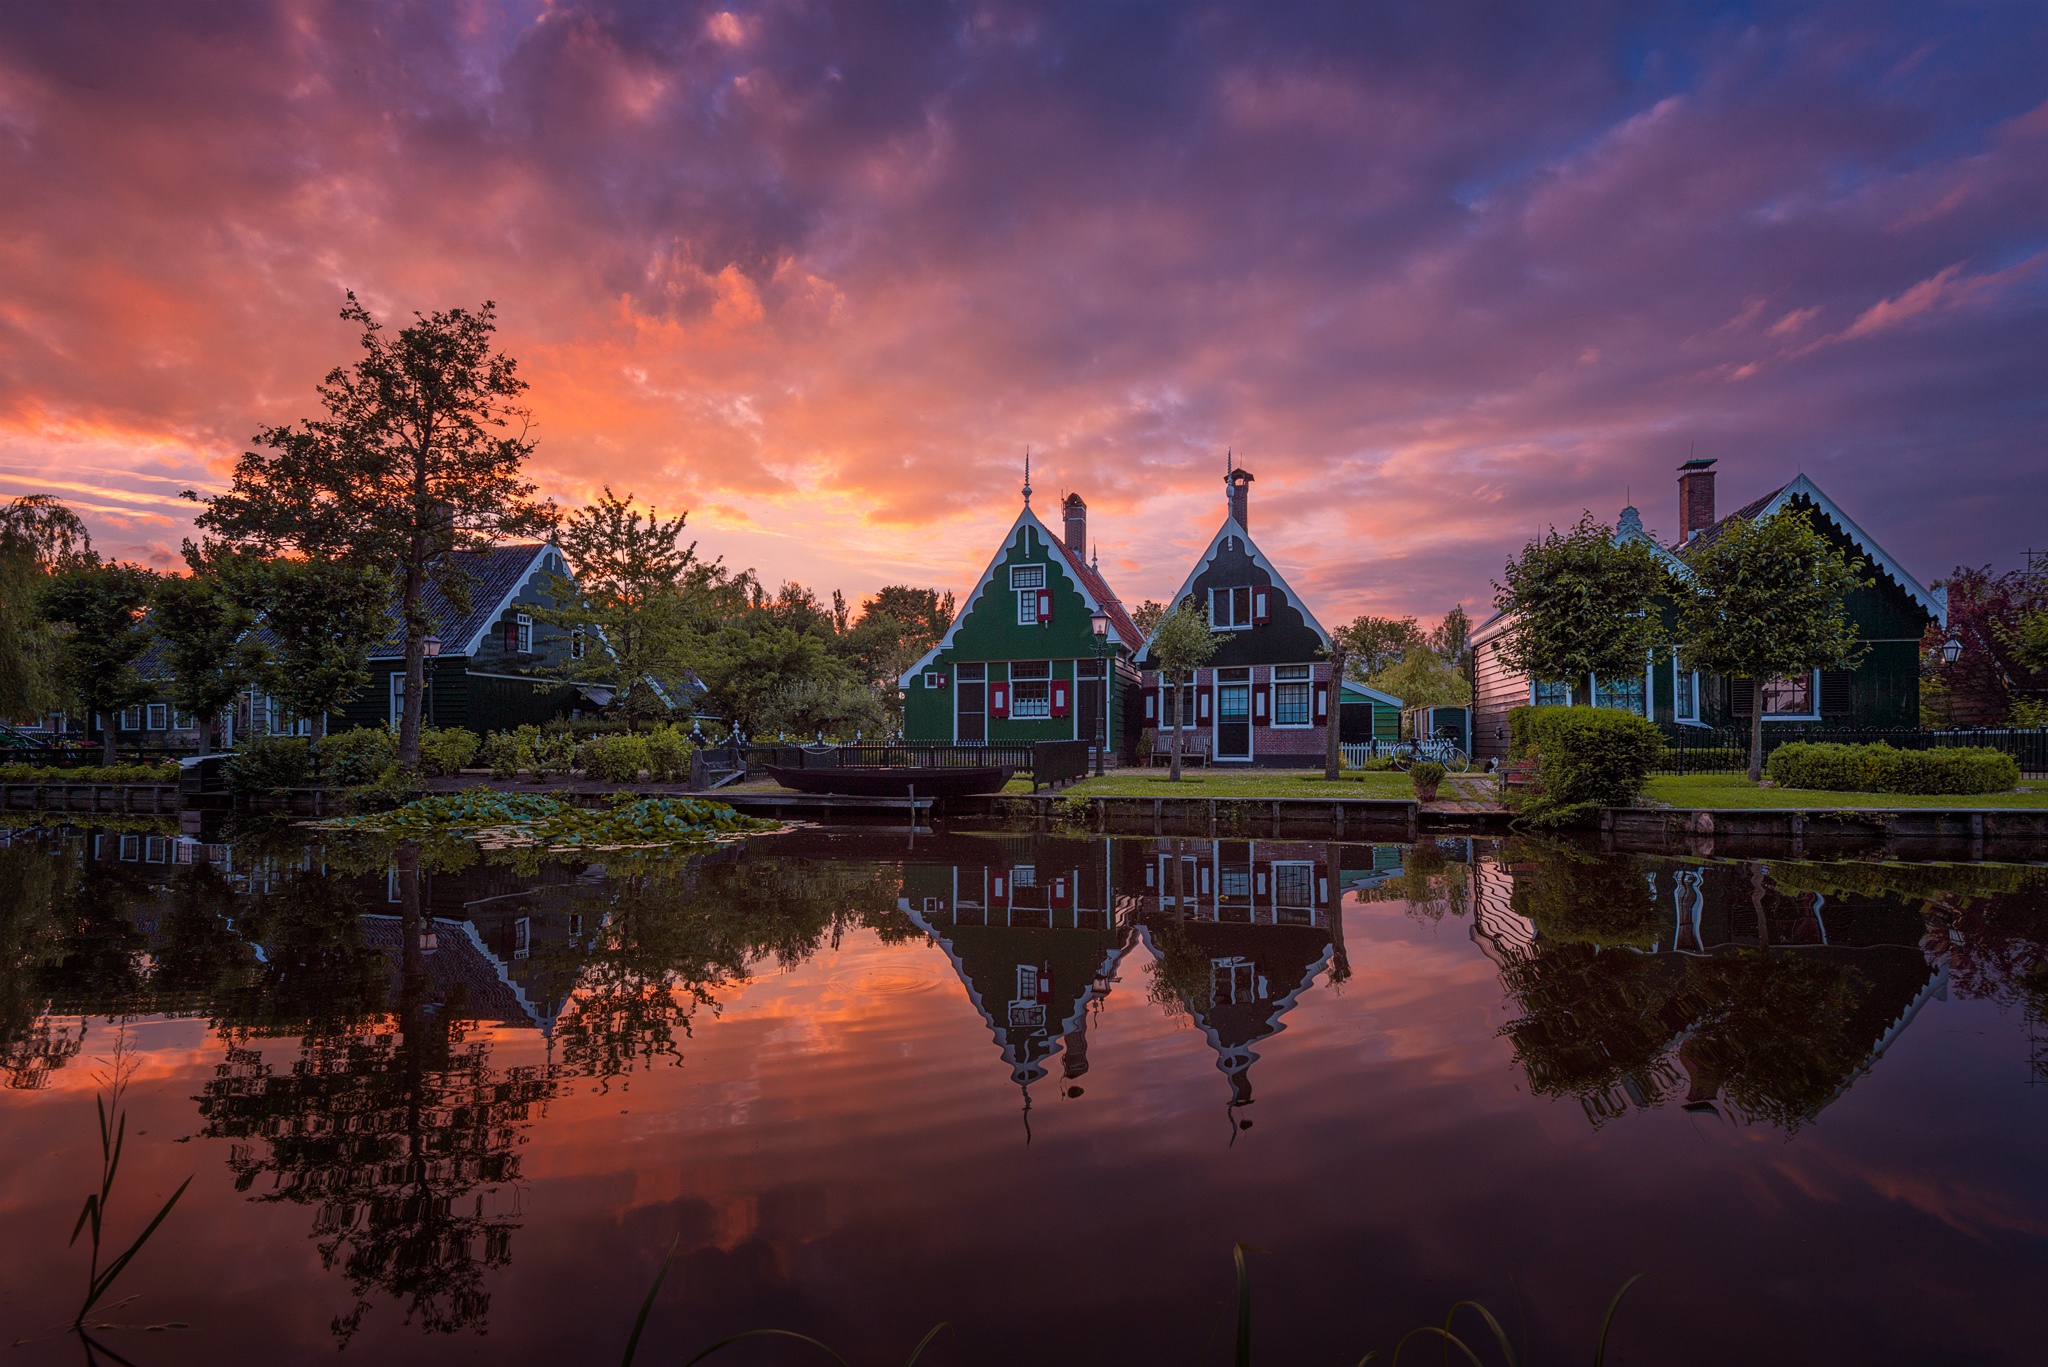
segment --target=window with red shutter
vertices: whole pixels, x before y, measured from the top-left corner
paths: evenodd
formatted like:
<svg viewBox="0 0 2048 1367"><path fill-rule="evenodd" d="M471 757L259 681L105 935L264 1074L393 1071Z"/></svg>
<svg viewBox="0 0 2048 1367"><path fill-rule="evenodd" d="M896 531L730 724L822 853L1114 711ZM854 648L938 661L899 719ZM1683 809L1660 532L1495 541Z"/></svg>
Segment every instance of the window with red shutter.
<svg viewBox="0 0 2048 1367"><path fill-rule="evenodd" d="M503 647L506 653L516 653L518 648L518 624L514 621L507 621L504 625L504 641Z"/></svg>
<svg viewBox="0 0 2048 1367"><path fill-rule="evenodd" d="M1007 682L996 682L989 685L989 714L994 718L1007 719L1009 712L1009 686Z"/></svg>
<svg viewBox="0 0 2048 1367"><path fill-rule="evenodd" d="M1043 588L1038 591L1038 619L1040 623L1050 622L1053 617L1053 597L1051 588Z"/></svg>
<svg viewBox="0 0 2048 1367"><path fill-rule="evenodd" d="M1070 685L1065 680L1052 680L1050 687L1050 716L1054 718L1063 718L1069 715L1069 700Z"/></svg>

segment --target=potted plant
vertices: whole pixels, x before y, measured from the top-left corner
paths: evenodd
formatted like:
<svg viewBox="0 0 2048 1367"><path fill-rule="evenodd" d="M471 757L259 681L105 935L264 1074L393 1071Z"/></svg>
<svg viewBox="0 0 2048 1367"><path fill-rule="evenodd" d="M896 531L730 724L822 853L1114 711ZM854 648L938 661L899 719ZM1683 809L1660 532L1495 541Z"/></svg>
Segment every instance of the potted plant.
<svg viewBox="0 0 2048 1367"><path fill-rule="evenodd" d="M1446 771L1441 763L1426 760L1413 763L1408 770L1418 800L1426 804L1434 801Z"/></svg>

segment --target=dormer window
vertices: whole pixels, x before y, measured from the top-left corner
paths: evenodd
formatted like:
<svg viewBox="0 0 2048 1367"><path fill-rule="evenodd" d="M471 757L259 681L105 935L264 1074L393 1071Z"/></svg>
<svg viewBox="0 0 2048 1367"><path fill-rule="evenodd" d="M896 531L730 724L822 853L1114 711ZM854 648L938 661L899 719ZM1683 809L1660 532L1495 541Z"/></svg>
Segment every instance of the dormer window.
<svg viewBox="0 0 2048 1367"><path fill-rule="evenodd" d="M574 660L582 660L585 656L585 633L579 629L571 632L569 646L570 657Z"/></svg>

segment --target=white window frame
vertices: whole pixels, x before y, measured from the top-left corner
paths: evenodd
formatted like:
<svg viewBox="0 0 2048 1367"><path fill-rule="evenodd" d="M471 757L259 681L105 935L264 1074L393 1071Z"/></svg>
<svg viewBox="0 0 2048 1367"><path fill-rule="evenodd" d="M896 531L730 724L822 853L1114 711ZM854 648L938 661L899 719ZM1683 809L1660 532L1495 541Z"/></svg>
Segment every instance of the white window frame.
<svg viewBox="0 0 2048 1367"><path fill-rule="evenodd" d="M1280 680L1276 669L1272 690L1272 708L1271 725L1277 729L1312 729L1314 725L1313 683L1309 681ZM1303 720L1296 722L1282 720L1283 713L1282 704L1283 691L1290 697L1295 690L1299 691L1302 707Z"/></svg>
<svg viewBox="0 0 2048 1367"><path fill-rule="evenodd" d="M1242 956L1212 957L1211 964L1212 980L1211 984L1212 1000L1218 1004L1237 1004L1257 1001L1257 975L1254 961ZM1227 992L1218 989L1227 985ZM1239 986L1242 981L1242 994Z"/></svg>
<svg viewBox="0 0 2048 1367"><path fill-rule="evenodd" d="M1247 630L1251 628L1253 614L1252 585L1213 587L1209 590L1210 599L1209 612L1211 629L1221 631ZM1244 620L1238 621L1235 616L1235 599L1231 596L1240 593L1244 594ZM1226 622L1216 609L1219 600L1231 606L1231 620Z"/></svg>
<svg viewBox="0 0 2048 1367"><path fill-rule="evenodd" d="M137 731L142 729L143 709L136 707L122 709L118 718L118 730Z"/></svg>
<svg viewBox="0 0 2048 1367"><path fill-rule="evenodd" d="M534 640L533 635L533 620L530 614L518 612L515 616L515 633L516 653L524 655L533 653Z"/></svg>
<svg viewBox="0 0 2048 1367"><path fill-rule="evenodd" d="M169 728L169 709L166 703L150 703L145 706L145 729L151 731L163 731Z"/></svg>
<svg viewBox="0 0 2048 1367"><path fill-rule="evenodd" d="M1014 590L1038 590L1048 586L1045 564L1023 564L1010 567L1009 574L1010 587Z"/></svg>
<svg viewBox="0 0 2048 1367"><path fill-rule="evenodd" d="M1674 722L1681 725L1704 726L1699 714L1699 675L1697 670L1685 670L1678 655L1674 652L1671 661ZM1690 705L1687 711L1681 713L1677 707L1682 685Z"/></svg>
<svg viewBox="0 0 2048 1367"><path fill-rule="evenodd" d="M1811 722L1821 720L1820 705L1820 669L1809 670L1809 710L1802 713L1763 713L1763 722ZM1754 704L1758 709L1764 708L1766 688L1770 680L1758 680L1755 685Z"/></svg>
<svg viewBox="0 0 2048 1367"><path fill-rule="evenodd" d="M1598 674L1589 674L1590 705L1596 708L1607 706L1612 710L1628 711L1632 715L1647 715L1652 706L1652 697L1650 673L1647 668L1641 680L1642 688L1642 705L1641 709L1613 707L1600 701L1600 682Z"/></svg>
<svg viewBox="0 0 2048 1367"><path fill-rule="evenodd" d="M395 732L402 723L405 701L405 684L406 674L402 671L396 671L389 675L389 725Z"/></svg>
<svg viewBox="0 0 2048 1367"><path fill-rule="evenodd" d="M1274 906L1303 909L1312 911L1316 904L1316 881L1314 875L1314 861L1275 861L1272 865ZM1280 895L1283 870L1291 876L1298 875L1306 895L1306 901L1286 901Z"/></svg>
<svg viewBox="0 0 2048 1367"><path fill-rule="evenodd" d="M1532 679L1529 686L1530 704L1535 706L1546 705L1560 705L1568 707L1576 705L1575 698L1575 686L1571 684L1562 685L1566 700L1561 704L1543 704L1539 698L1539 691L1543 688L1549 686Z"/></svg>

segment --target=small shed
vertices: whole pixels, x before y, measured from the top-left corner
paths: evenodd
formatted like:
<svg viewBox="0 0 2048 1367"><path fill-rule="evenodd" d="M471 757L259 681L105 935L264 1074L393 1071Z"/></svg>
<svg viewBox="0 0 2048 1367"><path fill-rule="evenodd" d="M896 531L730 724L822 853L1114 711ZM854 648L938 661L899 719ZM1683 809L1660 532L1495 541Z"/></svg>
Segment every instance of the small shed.
<svg viewBox="0 0 2048 1367"><path fill-rule="evenodd" d="M1400 739L1401 699L1359 682L1347 679L1342 686L1340 709L1340 742L1346 744L1362 744L1373 741L1394 742Z"/></svg>
<svg viewBox="0 0 2048 1367"><path fill-rule="evenodd" d="M1405 710L1406 729L1409 736L1419 740L1448 737L1469 754L1471 750L1470 715L1468 708L1459 706L1419 706Z"/></svg>

